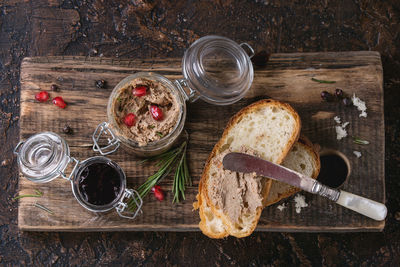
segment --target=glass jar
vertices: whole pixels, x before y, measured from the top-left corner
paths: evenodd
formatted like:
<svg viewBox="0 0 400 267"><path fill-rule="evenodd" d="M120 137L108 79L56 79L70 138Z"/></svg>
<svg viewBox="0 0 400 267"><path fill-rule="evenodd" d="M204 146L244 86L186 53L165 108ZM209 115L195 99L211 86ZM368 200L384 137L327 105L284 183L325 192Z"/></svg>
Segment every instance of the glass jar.
<svg viewBox="0 0 400 267"><path fill-rule="evenodd" d="M105 212L115 208L120 217L134 219L141 210L142 200L136 190L126 188L126 177L124 172L118 164L105 157L101 156L92 157L82 161L80 161L70 156L69 147L65 140L57 134L50 132L43 132L32 136L25 141L20 141L13 151L17 156L18 165L21 172L26 178L35 183L46 183L60 176L65 179L71 182L72 192L79 203L86 209L93 212ZM98 190L98 181L90 185L86 190L82 190L82 178L84 172L89 173L90 166L102 166L111 170L115 175L115 185L113 194L107 202L99 204L92 201L88 201L87 190ZM74 164L70 175L66 176L65 171L70 162ZM128 211L128 202L135 203L136 210L132 211Z"/></svg>
<svg viewBox="0 0 400 267"><path fill-rule="evenodd" d="M193 102L200 98L207 102L218 105L228 105L238 101L245 95L250 88L253 80L253 67L250 59L254 54L254 50L246 43L239 44L227 38L219 36L205 36L193 43L185 53L182 62L182 70L184 78L172 81L161 75L150 72L140 72L129 76L119 82L113 90L109 98L107 108L107 121L98 125L92 137L94 143L93 149L104 155L115 152L122 144L138 156L148 157L163 153L171 147L180 135L183 129L186 117L186 101ZM116 121L112 105L120 94L121 90L137 78L142 78L161 83L165 89L170 91L178 103L179 107L179 118L176 124L167 135L163 136L160 140L152 141L141 147L136 141L126 137ZM107 136L105 145L101 145L99 140Z"/></svg>

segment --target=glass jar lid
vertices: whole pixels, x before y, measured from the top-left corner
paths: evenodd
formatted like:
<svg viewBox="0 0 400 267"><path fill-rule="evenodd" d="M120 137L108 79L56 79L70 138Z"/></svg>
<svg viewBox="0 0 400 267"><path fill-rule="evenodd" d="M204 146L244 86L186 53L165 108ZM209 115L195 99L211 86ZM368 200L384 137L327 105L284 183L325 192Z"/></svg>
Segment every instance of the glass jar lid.
<svg viewBox="0 0 400 267"><path fill-rule="evenodd" d="M192 89L196 91L203 100L210 103L220 105L226 105L231 104L241 99L248 92L253 80L253 67L249 56L243 47L247 47L253 55L255 51L246 43L240 45L233 41L224 37L211 35L203 37L194 42L185 53L182 62L182 70L188 86Z"/></svg>
<svg viewBox="0 0 400 267"><path fill-rule="evenodd" d="M20 142L15 149L13 153L17 154L19 167L24 176L28 179L34 182L47 182L52 180L59 176L65 169L69 161L69 148L65 140L55 133L49 132L43 132L32 136L24 142Z"/></svg>

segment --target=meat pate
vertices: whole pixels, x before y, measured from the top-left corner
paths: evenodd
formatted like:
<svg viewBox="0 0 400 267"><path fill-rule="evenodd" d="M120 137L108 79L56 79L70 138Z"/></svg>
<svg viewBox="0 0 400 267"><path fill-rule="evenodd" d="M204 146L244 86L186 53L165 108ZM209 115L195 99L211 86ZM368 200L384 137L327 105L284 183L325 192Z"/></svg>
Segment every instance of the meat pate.
<svg viewBox="0 0 400 267"><path fill-rule="evenodd" d="M120 134L126 138L137 142L139 146L144 146L151 142L159 140L171 132L178 122L181 115L180 109L175 95L160 82L142 78L136 78L120 89L118 94L114 99L112 105L113 116L118 126ZM155 120L152 116L150 109L151 105L155 105L161 109L163 115L161 120ZM129 127L124 123L124 117L131 112L135 115L135 122L133 126ZM145 96L134 96L133 89L143 85L147 88Z"/></svg>
<svg viewBox="0 0 400 267"><path fill-rule="evenodd" d="M208 184L208 190L210 199L213 205L220 209L234 222L239 223L239 218L244 214L253 214L257 208L262 206L262 185L261 181L262 177L258 176L254 173L239 173L224 169L222 163L224 156L232 151L228 149L217 155L212 161L211 165L216 167L211 170L211 175ZM243 146L239 152L255 155L255 153L245 148Z"/></svg>

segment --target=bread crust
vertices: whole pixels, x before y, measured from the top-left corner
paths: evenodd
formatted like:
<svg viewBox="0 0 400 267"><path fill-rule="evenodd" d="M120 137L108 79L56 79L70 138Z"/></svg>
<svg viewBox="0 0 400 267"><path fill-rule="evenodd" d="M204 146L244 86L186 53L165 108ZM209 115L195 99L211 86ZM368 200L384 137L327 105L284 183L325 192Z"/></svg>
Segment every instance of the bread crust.
<svg viewBox="0 0 400 267"><path fill-rule="evenodd" d="M202 194L198 194L199 212L199 213L201 220L199 224L199 227L203 233L204 234L210 238L219 239L226 237L229 235L226 229L222 232L218 233L214 232L206 226L207 221L204 209L204 204L202 198Z"/></svg>
<svg viewBox="0 0 400 267"><path fill-rule="evenodd" d="M250 235L256 227L262 211L263 207L257 207L255 218L248 231L237 233L232 228L232 224L222 211L213 205L209 196L207 188L208 178L212 160L225 142L231 128L237 123L246 115L265 106L268 106L286 109L291 114L295 121L296 126L292 135L289 139L279 158L277 159L276 163L280 164L284 159L294 144L298 139L300 135L301 123L300 118L296 111L288 104L275 100L269 99L265 99L256 102L244 108L234 115L229 121L221 137L214 147L206 162L199 185L199 192L201 192L198 201L206 201L206 205L211 208L213 214L221 219L226 227L228 234L238 237L244 237ZM268 179L264 183L263 194L264 201L267 197L272 184L272 180ZM214 238L221 238L219 237L215 237L209 233L205 234ZM204 213L201 210L201 205L197 205L200 207L200 213ZM203 230L204 226L199 227ZM204 216L204 214L200 214L200 216Z"/></svg>
<svg viewBox="0 0 400 267"><path fill-rule="evenodd" d="M218 239L224 238L225 237L229 235L227 231L225 230L224 232L218 233L213 232L211 228L210 230L208 226L207 228L207 220L204 209L204 205L206 205L206 203L204 203L204 198L202 188L202 179L200 179L199 186L199 191L197 195L196 194L196 199L197 201L193 203L193 206L194 210L199 210L200 221L199 226L199 227L203 234L211 238Z"/></svg>

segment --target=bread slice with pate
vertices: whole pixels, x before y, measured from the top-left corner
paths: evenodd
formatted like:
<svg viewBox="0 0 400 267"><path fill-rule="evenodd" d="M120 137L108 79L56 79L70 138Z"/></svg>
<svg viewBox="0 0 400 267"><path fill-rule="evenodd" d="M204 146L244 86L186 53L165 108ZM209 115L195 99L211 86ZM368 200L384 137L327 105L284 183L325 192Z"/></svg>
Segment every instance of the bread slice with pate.
<svg viewBox="0 0 400 267"><path fill-rule="evenodd" d="M314 149L314 145L305 138L301 137L298 142L296 142L286 157L282 164L284 166L315 179L319 175L320 166L319 153ZM211 209L204 200L203 191L200 191L197 197L197 202L194 203L194 208L199 210L200 220L199 227L204 234L211 238L223 238L229 235L228 230L221 219L213 214ZM286 184L275 181L272 181L272 185L267 198L269 205L292 195L300 190L299 189Z"/></svg>
<svg viewBox="0 0 400 267"><path fill-rule="evenodd" d="M316 151L315 147L306 137L301 137L295 144L292 148L290 152L283 161L282 165L297 172L301 173L309 177L316 179L319 174L320 168L320 161L318 151ZM268 196L264 202L264 206L269 206L300 191L301 189L295 187L281 182L276 181L272 181L271 189Z"/></svg>
<svg viewBox="0 0 400 267"><path fill-rule="evenodd" d="M244 237L250 235L256 227L262 211L263 204L269 193L272 181L253 174L247 174L232 172L223 168L222 159L228 152L241 152L251 154L276 163L281 163L299 136L301 125L299 116L290 105L274 100L269 99L256 102L244 108L231 118L220 139L214 147L206 163L199 186L199 196L197 206L202 208L203 217L212 214L213 218L220 218L228 234L237 237ZM215 223L223 236L220 224Z"/></svg>

